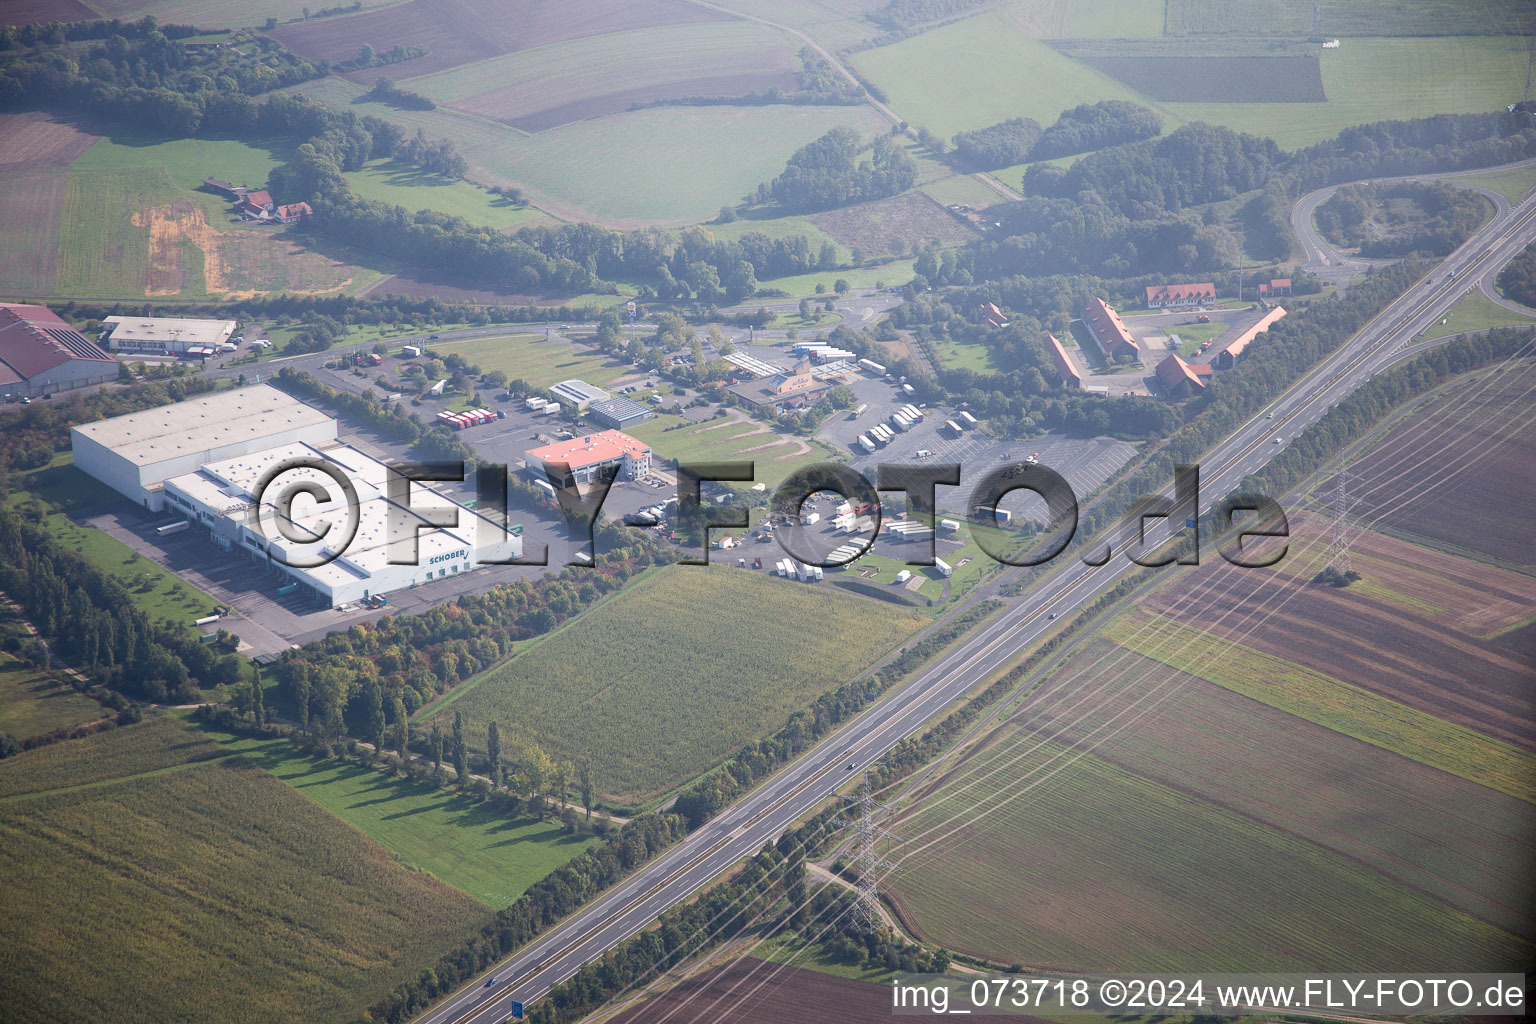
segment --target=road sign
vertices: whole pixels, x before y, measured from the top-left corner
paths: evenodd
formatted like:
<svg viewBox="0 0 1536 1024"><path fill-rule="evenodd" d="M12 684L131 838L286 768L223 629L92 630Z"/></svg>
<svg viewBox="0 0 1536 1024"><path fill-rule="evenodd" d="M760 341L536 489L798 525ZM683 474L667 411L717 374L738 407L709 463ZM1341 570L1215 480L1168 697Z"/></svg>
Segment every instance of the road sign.
<svg viewBox="0 0 1536 1024"><path fill-rule="evenodd" d="M520 1020L524 1020L524 1004L518 1001L512 1001L510 1005L510 1019Z"/></svg>

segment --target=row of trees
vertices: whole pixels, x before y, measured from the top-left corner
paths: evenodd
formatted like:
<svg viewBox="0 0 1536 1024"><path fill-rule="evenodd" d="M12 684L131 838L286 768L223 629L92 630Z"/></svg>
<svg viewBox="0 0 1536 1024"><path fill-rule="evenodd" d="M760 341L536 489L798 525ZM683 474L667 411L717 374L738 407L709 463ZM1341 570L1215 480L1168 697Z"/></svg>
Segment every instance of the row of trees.
<svg viewBox="0 0 1536 1024"><path fill-rule="evenodd" d="M1530 307L1536 308L1536 242L1522 250L1497 276L1497 286L1505 296Z"/></svg>
<svg viewBox="0 0 1536 1024"><path fill-rule="evenodd" d="M1033 161L1050 159L1156 137L1162 131L1162 120L1154 111L1129 101L1107 100L1092 104L1083 104L1065 111L1048 129L1028 117L1015 118L977 130L961 132L954 137L955 151L971 166L983 169L996 169Z"/></svg>
<svg viewBox="0 0 1536 1024"><path fill-rule="evenodd" d="M198 698L199 688L235 682L240 678L240 662L232 655L199 642L184 623L154 623L136 607L126 588L79 556L63 548L45 528L24 519L8 508L0 508L0 588L18 602L41 636L64 658L103 684L130 695L154 701L190 701Z"/></svg>

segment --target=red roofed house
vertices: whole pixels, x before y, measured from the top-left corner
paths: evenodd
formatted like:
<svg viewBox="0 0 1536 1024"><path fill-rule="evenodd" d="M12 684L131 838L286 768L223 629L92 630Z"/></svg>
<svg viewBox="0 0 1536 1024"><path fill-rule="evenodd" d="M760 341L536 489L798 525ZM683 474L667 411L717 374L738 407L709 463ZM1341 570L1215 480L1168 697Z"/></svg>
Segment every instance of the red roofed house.
<svg viewBox="0 0 1536 1024"><path fill-rule="evenodd" d="M1093 298L1083 309L1081 318L1107 359L1124 362L1136 360L1140 355L1140 349L1116 311L1101 299Z"/></svg>
<svg viewBox="0 0 1536 1024"><path fill-rule="evenodd" d="M276 205L269 192L265 190L247 192L245 196L236 204L236 209L241 217L254 220L269 220L273 218Z"/></svg>
<svg viewBox="0 0 1536 1024"><path fill-rule="evenodd" d="M999 308L994 303L989 302L981 304L978 308L978 317L983 324L995 328L1003 328L1008 326L1009 321Z"/></svg>
<svg viewBox="0 0 1536 1024"><path fill-rule="evenodd" d="M281 223L286 224L295 223L304 217L312 215L313 211L307 202L302 202L276 206L274 213L275 219Z"/></svg>
<svg viewBox="0 0 1536 1024"><path fill-rule="evenodd" d="M0 304L0 400L14 400L115 381L119 370L116 360L44 306L24 304Z"/></svg>
<svg viewBox="0 0 1536 1024"><path fill-rule="evenodd" d="M1216 298L1215 286L1212 282L1155 286L1145 288L1147 308L1160 308L1178 306L1208 305L1214 303Z"/></svg>
<svg viewBox="0 0 1536 1024"><path fill-rule="evenodd" d="M1083 379L1081 374L1073 364L1063 346L1052 334L1046 333L1047 348L1051 355L1057 371L1060 384L1066 388L1081 388L1083 384Z"/></svg>
<svg viewBox="0 0 1536 1024"><path fill-rule="evenodd" d="M529 450L527 454L530 468L535 460L552 470L557 486L570 486L591 483L607 466L618 466L618 478L631 479L649 473L652 452L648 445L618 430L606 430ZM562 464L568 468L562 475L558 468Z"/></svg>
<svg viewBox="0 0 1536 1024"><path fill-rule="evenodd" d="M1278 296L1289 296L1291 292L1291 281L1288 277L1283 279L1271 279L1267 284L1261 283L1258 287L1258 295L1262 298L1270 298Z"/></svg>
<svg viewBox="0 0 1536 1024"><path fill-rule="evenodd" d="M1216 365L1223 370L1232 368L1238 360L1242 358L1247 347L1258 335L1267 331L1271 325L1286 315L1286 309L1277 305L1259 321L1225 346L1216 358Z"/></svg>
<svg viewBox="0 0 1536 1024"><path fill-rule="evenodd" d="M1170 397L1186 397L1204 390L1206 382L1191 366L1176 354L1171 354L1156 367L1156 376Z"/></svg>

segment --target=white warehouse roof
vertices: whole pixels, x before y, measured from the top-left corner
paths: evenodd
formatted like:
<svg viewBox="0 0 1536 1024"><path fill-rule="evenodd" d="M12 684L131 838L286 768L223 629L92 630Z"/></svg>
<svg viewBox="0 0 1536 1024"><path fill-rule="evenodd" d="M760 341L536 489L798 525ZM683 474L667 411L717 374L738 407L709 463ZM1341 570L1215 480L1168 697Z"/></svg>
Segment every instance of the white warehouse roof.
<svg viewBox="0 0 1536 1024"><path fill-rule="evenodd" d="M123 316L108 316L101 323L111 328L108 336L117 341L127 340L144 343L167 342L186 345L215 346L229 338L237 327L237 321L182 318L158 318Z"/></svg>
<svg viewBox="0 0 1536 1024"><path fill-rule="evenodd" d="M215 450L222 446L291 429L333 423L331 417L268 385L259 385L228 391L216 392L172 404L75 427L76 431L141 468L187 453Z"/></svg>
<svg viewBox="0 0 1536 1024"><path fill-rule="evenodd" d="M580 379L571 379L559 382L550 387L549 391L560 399L580 405L605 400L611 397L609 393Z"/></svg>

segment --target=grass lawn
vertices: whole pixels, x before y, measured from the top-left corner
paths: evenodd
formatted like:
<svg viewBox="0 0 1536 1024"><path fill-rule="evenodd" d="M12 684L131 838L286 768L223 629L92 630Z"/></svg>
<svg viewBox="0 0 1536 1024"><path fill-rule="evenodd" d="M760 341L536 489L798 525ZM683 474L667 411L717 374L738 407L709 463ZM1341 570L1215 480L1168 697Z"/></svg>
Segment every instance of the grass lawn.
<svg viewBox="0 0 1536 1024"><path fill-rule="evenodd" d="M1104 99L1124 99L1148 105L1147 98L1079 62L1070 59L1033 37L1002 10L993 10L891 45L858 53L851 58L857 69L888 93L891 108L915 126L924 126L947 139L961 130L979 128L1014 117L1028 116L1048 126L1067 108ZM1004 180L1013 188L1018 182Z"/></svg>
<svg viewBox="0 0 1536 1024"><path fill-rule="evenodd" d="M485 225L499 229L512 229L533 223L548 222L549 218L530 205L518 206L466 181L447 178L398 161L381 159L370 161L362 170L345 175L352 190L362 197L398 205L412 212L421 209L428 209L463 218L475 225Z"/></svg>
<svg viewBox="0 0 1536 1024"><path fill-rule="evenodd" d="M510 819L470 799L356 765L307 757L296 752L287 741L238 737L207 730L214 737L372 839L409 864L465 892L487 906L498 910L511 904L529 886L595 843L596 839L566 836L558 821L538 821L530 817Z"/></svg>
<svg viewBox="0 0 1536 1024"><path fill-rule="evenodd" d="M1200 345L1217 337L1228 329L1227 323L1213 321L1208 324L1184 324L1168 326L1167 333L1178 336L1180 342L1179 355L1187 360L1195 356Z"/></svg>
<svg viewBox="0 0 1536 1024"><path fill-rule="evenodd" d="M212 597L98 529L76 525L67 515L112 503L118 496L74 467L68 453L57 457L54 465L27 475L22 488L7 496L7 503L18 509L31 505L44 513L43 526L62 544L123 585L133 603L155 622L169 620L192 631L192 620L212 613L217 603Z"/></svg>
<svg viewBox="0 0 1536 1024"><path fill-rule="evenodd" d="M489 912L467 895L403 864L372 840L254 766L232 758L187 762L176 747L220 747L167 717L18 755L0 764L0 791L13 791L12 775L27 774L32 795L0 801L0 869L7 881L7 897L0 905L0 940L7 952L7 1010L18 1020L53 1022L93 1019L135 1022L214 1020L243 1024L275 1020L355 1020L371 1005L484 924ZM112 760L118 770L111 780L79 787L81 761ZM113 756L115 748L136 748L132 757Z"/></svg>
<svg viewBox="0 0 1536 1024"><path fill-rule="evenodd" d="M54 730L96 720L110 713L93 699L83 696L69 686L35 670L6 653L0 653L0 731L20 740L48 733Z"/></svg>
<svg viewBox="0 0 1536 1024"><path fill-rule="evenodd" d="M1071 6L1067 36L1074 38L1157 38L1162 36L1164 29L1164 13L1161 5L1140 0L1076 0Z"/></svg>
<svg viewBox="0 0 1536 1024"><path fill-rule="evenodd" d="M546 388L562 380L578 378L600 387L630 371L629 364L616 362L600 352L578 349L556 336L546 341L541 333L537 335L510 335L457 342L450 340L428 343L433 351L461 356L485 372L501 370L513 379L523 379L535 387Z"/></svg>
<svg viewBox="0 0 1536 1024"><path fill-rule="evenodd" d="M848 281L851 288L893 287L907 284L913 277L914 259L902 259L873 266L822 272L820 271L759 281L760 287L780 289L789 293L792 298L807 297L816 299L815 285L825 285L826 294L831 294L834 282L840 278ZM752 299L745 304L750 306Z"/></svg>
<svg viewBox="0 0 1536 1024"><path fill-rule="evenodd" d="M1443 319L1444 323L1431 325L1422 336L1427 339L1435 339L1461 333L1508 326L1526 326L1536 322L1536 312L1529 316L1523 316L1494 302L1479 290L1464 297L1454 305Z"/></svg>
<svg viewBox="0 0 1536 1024"><path fill-rule="evenodd" d="M651 445L659 457L687 462L718 461L752 461L756 464L755 479L772 489L793 471L806 465L833 460L838 454L821 442L802 438L754 420L736 418L738 414L709 420L683 429L670 429L686 422L682 417L659 413L653 420L634 426L627 433Z"/></svg>
<svg viewBox="0 0 1536 1024"><path fill-rule="evenodd" d="M984 344L974 341L961 341L949 338L933 340L932 344L938 355L945 369L969 369L979 373L997 373L1004 372L1004 368L995 360L993 352Z"/></svg>
<svg viewBox="0 0 1536 1024"><path fill-rule="evenodd" d="M1517 203L1524 199L1536 185L1536 167L1522 167L1513 169L1483 174L1470 174L1448 179L1455 183L1474 185L1492 190L1504 196L1513 203Z"/></svg>
<svg viewBox="0 0 1536 1024"><path fill-rule="evenodd" d="M1527 67L1527 47L1524 39L1496 36L1399 38L1346 38L1338 50L1321 51L1326 103L1167 103L1160 106L1185 121L1201 120L1273 138L1282 148L1293 149L1331 137L1347 126L1378 121L1419 118L1441 113L1498 111L1523 94Z"/></svg>
<svg viewBox="0 0 1536 1024"><path fill-rule="evenodd" d="M1005 200L998 192L971 175L953 174L920 186L922 191L941 205L964 204L980 209L994 205ZM999 171L995 175L1005 186L1015 187L1022 176L1022 170L1017 174L1005 176Z"/></svg>
<svg viewBox="0 0 1536 1024"><path fill-rule="evenodd" d="M926 617L815 587L729 566L670 566L651 573L520 654L471 680L417 715L422 728L434 718L451 723L453 712L463 712L472 743L483 737L489 720L509 724L557 758L593 757L599 792L624 804L651 800L695 778L748 743L774 731L809 700L858 675L929 621Z"/></svg>

